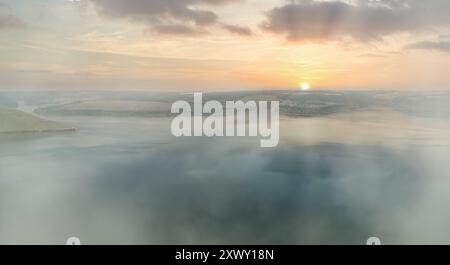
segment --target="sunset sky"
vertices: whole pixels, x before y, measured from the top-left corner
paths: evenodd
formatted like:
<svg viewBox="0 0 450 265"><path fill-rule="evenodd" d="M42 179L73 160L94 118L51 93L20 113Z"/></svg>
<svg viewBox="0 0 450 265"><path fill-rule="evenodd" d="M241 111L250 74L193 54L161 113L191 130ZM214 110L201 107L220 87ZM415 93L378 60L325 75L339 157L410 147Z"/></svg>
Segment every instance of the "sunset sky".
<svg viewBox="0 0 450 265"><path fill-rule="evenodd" d="M186 90L300 89L303 83L309 83L313 89L450 89L450 0L366 0L330 1L308 0L122 0L20 0L8 1L0 0L0 89L63 89Z"/></svg>

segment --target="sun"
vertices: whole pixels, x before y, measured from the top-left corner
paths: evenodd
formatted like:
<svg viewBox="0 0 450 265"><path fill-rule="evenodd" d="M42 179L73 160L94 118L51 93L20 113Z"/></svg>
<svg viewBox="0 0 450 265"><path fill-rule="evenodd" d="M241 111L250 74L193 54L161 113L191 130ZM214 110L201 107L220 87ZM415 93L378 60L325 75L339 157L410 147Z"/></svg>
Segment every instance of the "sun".
<svg viewBox="0 0 450 265"><path fill-rule="evenodd" d="M304 83L301 83L301 90L306 91L310 90L311 88L311 87L310 83L306 82L302 82Z"/></svg>

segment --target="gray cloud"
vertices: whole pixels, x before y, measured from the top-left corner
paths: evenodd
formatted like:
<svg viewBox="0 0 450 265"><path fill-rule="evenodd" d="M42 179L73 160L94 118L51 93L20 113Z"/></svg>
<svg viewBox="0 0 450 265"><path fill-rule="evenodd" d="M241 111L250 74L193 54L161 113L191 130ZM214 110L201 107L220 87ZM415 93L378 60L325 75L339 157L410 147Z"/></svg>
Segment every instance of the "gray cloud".
<svg viewBox="0 0 450 265"><path fill-rule="evenodd" d="M385 36L398 33L410 32L414 33L437 28L450 26L450 17L447 13L450 9L450 1L444 0L431 0L427 1L415 0L381 0L377 1L363 0L358 0L351 2L333 1L321 2L313 0L300 0L298 1L290 1L285 5L274 8L266 12L267 19L262 23L262 28L270 32L283 35L291 41L325 40L348 37L361 41L380 40Z"/></svg>
<svg viewBox="0 0 450 265"><path fill-rule="evenodd" d="M26 27L27 26L25 22L24 22L20 19L12 15L8 15L4 16L0 16L0 29L9 28L18 29L22 29Z"/></svg>
<svg viewBox="0 0 450 265"><path fill-rule="evenodd" d="M450 54L450 41L435 42L429 41L422 41L424 42L420 42L414 43L408 46L407 49L415 49L428 50L432 50L444 52L449 52Z"/></svg>
<svg viewBox="0 0 450 265"><path fill-rule="evenodd" d="M235 34L243 36L250 36L253 34L250 28L246 27L239 26L227 24L222 24L222 28L223 28L229 32Z"/></svg>
<svg viewBox="0 0 450 265"><path fill-rule="evenodd" d="M119 0L91 0L95 5L100 13L106 17L127 19L147 24L152 29L161 34L194 35L207 33L204 28L209 26L216 25L219 20L215 12L209 9L208 6L213 7L241 1L242 0L185 0L181 1L177 0L131 0L127 1Z"/></svg>
<svg viewBox="0 0 450 265"><path fill-rule="evenodd" d="M178 25L159 25L155 26L157 33L164 35L203 35L208 33L207 31L198 29L197 28L183 25L176 24Z"/></svg>

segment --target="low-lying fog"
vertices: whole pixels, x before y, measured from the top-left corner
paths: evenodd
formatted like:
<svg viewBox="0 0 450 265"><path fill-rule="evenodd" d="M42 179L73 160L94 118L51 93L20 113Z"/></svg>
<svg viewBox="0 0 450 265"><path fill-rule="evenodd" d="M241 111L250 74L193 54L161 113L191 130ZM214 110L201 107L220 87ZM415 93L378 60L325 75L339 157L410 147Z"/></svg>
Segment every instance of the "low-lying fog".
<svg viewBox="0 0 450 265"><path fill-rule="evenodd" d="M170 118L137 118L71 117L55 118L79 128L76 132L36 135L2 136L0 143L0 244L63 244L69 236L78 236L84 244L130 244L211 244L321 244L364 244L368 237L377 236L385 243L450 243L450 177L450 123L445 119L415 118L392 112L375 111L356 114L339 114L318 118L281 118L280 143L277 148L259 148L259 138L176 138L170 135Z"/></svg>

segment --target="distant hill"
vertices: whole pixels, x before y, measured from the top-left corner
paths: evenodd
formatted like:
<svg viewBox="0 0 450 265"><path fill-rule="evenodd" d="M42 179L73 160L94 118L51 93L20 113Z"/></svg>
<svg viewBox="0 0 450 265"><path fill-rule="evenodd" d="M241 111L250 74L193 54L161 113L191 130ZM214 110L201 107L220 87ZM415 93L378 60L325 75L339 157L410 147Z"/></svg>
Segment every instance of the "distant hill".
<svg viewBox="0 0 450 265"><path fill-rule="evenodd" d="M203 93L203 101L216 100L223 104L227 101L279 101L280 115L292 117L323 117L340 113L358 112L376 109L388 109L414 116L425 117L450 117L450 93L445 91L326 91L286 91L251 91ZM69 103L63 103L55 99L47 102L43 100L51 97L51 95L39 96L38 100L33 100L22 95L15 97L19 99L26 98L28 102L39 102L34 106L42 106L34 111L45 116L55 115L60 116L74 115L87 116L114 116L171 117L171 104L178 100L184 100L193 103L193 93L172 93L146 94L142 92L130 92L122 94L107 93L103 94L82 94L78 95L72 94L63 97L70 99Z"/></svg>
<svg viewBox="0 0 450 265"><path fill-rule="evenodd" d="M89 100L87 101L83 101L72 103L40 108L34 111L39 114L50 115L78 115L95 116L99 115L114 116L167 116L171 114L171 104L166 102L147 101L125 100Z"/></svg>
<svg viewBox="0 0 450 265"><path fill-rule="evenodd" d="M0 107L0 133L14 133L37 132L46 132L67 131L71 131L76 130L69 126L55 122L45 120L27 113L11 109Z"/></svg>

